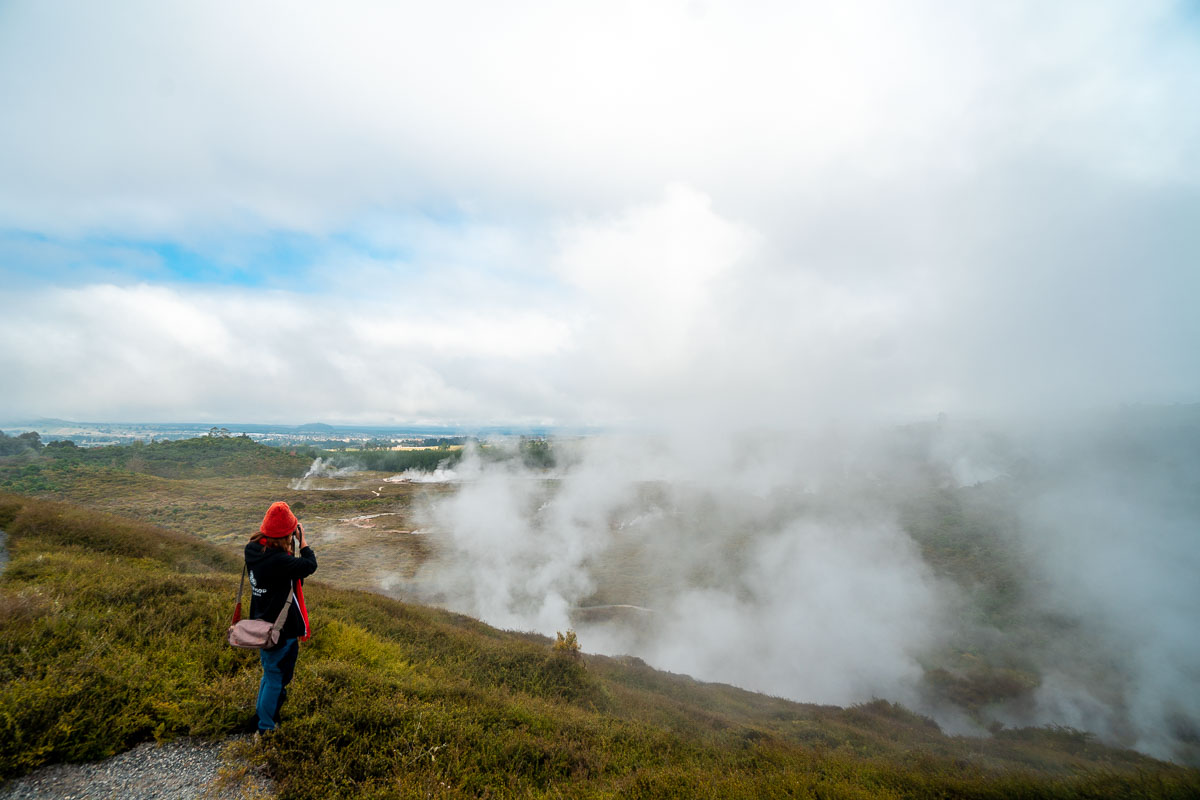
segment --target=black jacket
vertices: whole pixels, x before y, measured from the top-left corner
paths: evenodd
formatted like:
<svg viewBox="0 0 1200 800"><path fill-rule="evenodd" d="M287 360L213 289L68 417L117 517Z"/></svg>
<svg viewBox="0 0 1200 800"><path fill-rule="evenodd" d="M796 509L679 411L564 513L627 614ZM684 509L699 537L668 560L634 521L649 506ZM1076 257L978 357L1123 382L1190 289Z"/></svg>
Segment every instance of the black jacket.
<svg viewBox="0 0 1200 800"><path fill-rule="evenodd" d="M316 556L310 547L301 548L299 557L292 556L283 550L266 547L254 539L245 546L245 561L248 568L251 591L250 618L275 621L288 599L292 582L312 574L317 568ZM281 632L281 640L299 637L304 634L304 622L294 601Z"/></svg>

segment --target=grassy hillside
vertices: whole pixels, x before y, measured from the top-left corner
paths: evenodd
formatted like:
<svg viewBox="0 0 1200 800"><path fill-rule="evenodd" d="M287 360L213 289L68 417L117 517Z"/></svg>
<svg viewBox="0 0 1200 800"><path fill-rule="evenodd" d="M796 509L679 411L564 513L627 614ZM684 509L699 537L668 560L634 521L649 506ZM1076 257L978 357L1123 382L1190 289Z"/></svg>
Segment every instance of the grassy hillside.
<svg viewBox="0 0 1200 800"><path fill-rule="evenodd" d="M573 655L542 637L499 631L465 617L312 582L308 590L316 634L303 650L281 732L245 757L265 763L287 798L420 796L721 798L738 797L1186 797L1200 794L1200 773L1098 745L1085 734L1063 729L1005 731L989 740L946 737L929 721L882 700L848 709L799 704L653 670L635 660ZM0 581L0 776L13 777L50 762L101 758L145 740L186 734L219 738L240 728L251 711L259 673L256 654L234 651L222 644L240 564L226 552L183 533L16 495L0 495L0 528L7 530L11 561Z"/></svg>

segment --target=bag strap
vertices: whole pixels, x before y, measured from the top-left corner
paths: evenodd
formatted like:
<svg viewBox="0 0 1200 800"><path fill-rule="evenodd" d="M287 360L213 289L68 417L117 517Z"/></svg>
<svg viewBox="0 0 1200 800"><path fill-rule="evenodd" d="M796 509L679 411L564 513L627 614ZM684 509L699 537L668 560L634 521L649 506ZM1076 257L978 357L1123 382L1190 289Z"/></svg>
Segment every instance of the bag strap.
<svg viewBox="0 0 1200 800"><path fill-rule="evenodd" d="M289 597L282 609L273 626L273 628L277 633L280 632L286 620L290 608L295 598L295 589L294 584L290 584L291 589L289 593Z"/></svg>
<svg viewBox="0 0 1200 800"><path fill-rule="evenodd" d="M237 595L236 604L240 606L248 570L248 565L244 564L243 572L241 578Z"/></svg>

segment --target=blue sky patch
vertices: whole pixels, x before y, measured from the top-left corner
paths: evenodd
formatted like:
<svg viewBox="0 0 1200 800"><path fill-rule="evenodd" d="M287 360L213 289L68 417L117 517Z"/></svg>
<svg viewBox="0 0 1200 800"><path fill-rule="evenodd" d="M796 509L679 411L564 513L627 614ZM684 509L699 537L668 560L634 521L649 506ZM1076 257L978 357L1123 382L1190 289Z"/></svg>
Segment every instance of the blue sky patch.
<svg viewBox="0 0 1200 800"><path fill-rule="evenodd" d="M322 265L331 249L360 248L361 244L350 238L337 237L331 241L303 234L275 233L254 237L233 237L209 240L197 245L165 240L141 240L117 237L57 238L40 233L14 230L0 232L0 272L6 280L19 285L62 285L100 283L174 283L261 288L289 288L300 292L312 287L315 269Z"/></svg>

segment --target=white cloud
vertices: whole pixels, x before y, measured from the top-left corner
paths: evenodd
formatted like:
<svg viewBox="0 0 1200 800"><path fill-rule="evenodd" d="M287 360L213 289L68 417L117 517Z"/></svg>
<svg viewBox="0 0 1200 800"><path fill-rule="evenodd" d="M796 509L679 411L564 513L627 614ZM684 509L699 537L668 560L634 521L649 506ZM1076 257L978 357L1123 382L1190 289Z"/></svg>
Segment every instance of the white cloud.
<svg viewBox="0 0 1200 800"><path fill-rule="evenodd" d="M618 207L678 180L745 203L777 201L798 185L827 195L829 181L953 178L1035 150L1103 174L1149 181L1194 181L1199 113L1186 101L1197 89L1197 54L1166 1L1122 5L1011 3L1000 9L862 1L842 4L653 2L633 4L340 4L336 12L317 3L123 4L119 10L67 3L11 5L6 9L0 73L8 120L0 135L5 180L0 215L20 226L43 230L120 229L182 234L205 228L265 224L319 231L335 230L372 208L432 204L481 211Z"/></svg>
<svg viewBox="0 0 1200 800"><path fill-rule="evenodd" d="M674 186L656 203L638 206L618 216L570 225L563 234L556 266L564 281L576 290L582 311L575 323L584 351L584 364L596 380L620 391L672 383L696 368L697 342L707 337L717 302L718 281L724 276L737 273L754 251L755 233L714 213L709 198L689 187Z"/></svg>
<svg viewBox="0 0 1200 800"><path fill-rule="evenodd" d="M487 318L474 315L451 314L445 319L420 318L409 314L407 319L377 320L371 318L350 320L348 324L352 338L374 348L385 351L391 349L420 351L435 356L460 356L470 358L488 358L520 362L561 352L569 343L569 331L563 322L534 313L517 313L505 317Z"/></svg>
<svg viewBox="0 0 1200 800"><path fill-rule="evenodd" d="M1125 400L1191 400L1200 390L1190 361L1200 326L1190 307L1200 237L1191 221L1200 202L1200 58L1186 11L1166 1L1122 5L1010 3L997 7L861 0L852 3L418 4L213 3L198 5L7 4L0 14L0 227L27 233L0 246L0 268L33 304L0 325L22 389L1 402L33 414L53 403L63 415L146 413L181 396L164 390L90 406L71 375L164 373L163 358L211 376L212 402L186 406L239 416L402 417L607 421L652 417L751 418L767 422L894 409L896 413ZM137 248L138 240L172 243L218 262L213 282L243 270L271 290L172 285L170 261ZM253 389L256 370L321 379L273 404ZM302 267L279 273L268 244L277 235L303 241ZM29 330L57 344L53 367L30 357ZM99 309L75 310L54 287L70 284ZM155 290L174 327L138 303ZM280 329L255 323L260 304L281 316Z"/></svg>

